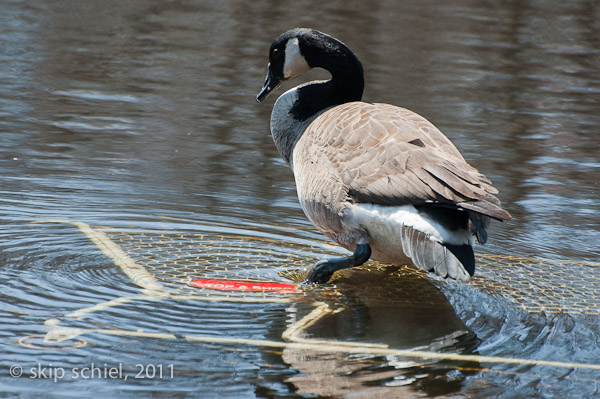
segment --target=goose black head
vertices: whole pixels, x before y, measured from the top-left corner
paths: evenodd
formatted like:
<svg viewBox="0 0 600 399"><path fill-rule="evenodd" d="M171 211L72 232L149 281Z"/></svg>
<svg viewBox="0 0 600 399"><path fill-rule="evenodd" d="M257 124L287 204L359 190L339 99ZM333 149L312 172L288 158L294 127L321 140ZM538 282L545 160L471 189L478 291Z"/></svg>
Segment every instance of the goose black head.
<svg viewBox="0 0 600 399"><path fill-rule="evenodd" d="M257 101L262 101L272 91L285 81L301 75L312 68L320 67L330 72L332 78L329 93L319 93L320 97L329 97L321 102L333 105L351 101L360 101L364 86L363 68L355 54L342 42L317 30L305 28L297 28L285 32L274 41L270 48L267 78L261 91L257 97ZM315 100L314 95L311 101Z"/></svg>
<svg viewBox="0 0 600 399"><path fill-rule="evenodd" d="M309 29L297 28L284 33L273 42L270 48L268 70L266 79L262 89L257 98L258 102L262 101L270 92L274 90L283 82L301 75L311 68L303 53L303 48L307 41L307 36L313 36L321 33L317 31Z"/></svg>

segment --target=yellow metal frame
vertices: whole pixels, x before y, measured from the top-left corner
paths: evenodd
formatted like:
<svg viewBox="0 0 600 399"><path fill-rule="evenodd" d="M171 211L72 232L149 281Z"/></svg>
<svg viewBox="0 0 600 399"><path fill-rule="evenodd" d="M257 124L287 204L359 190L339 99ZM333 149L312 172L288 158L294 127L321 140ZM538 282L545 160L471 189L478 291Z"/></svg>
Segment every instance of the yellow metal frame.
<svg viewBox="0 0 600 399"><path fill-rule="evenodd" d="M492 356L468 355L457 353L441 353L433 351L395 349L383 344L363 342L347 342L306 338L303 333L306 329L325 317L340 311L322 302L314 302L314 309L305 316L291 325L283 332L281 341L194 335L177 336L173 334L133 330L102 328L77 328L62 326L61 320L54 318L46 320L44 325L50 329L43 337L44 345L36 345L31 341L39 336L27 336L20 339L18 343L28 348L50 349L66 349L82 347L87 342L79 336L89 333L96 333L116 336L173 340L184 339L189 342L244 345L269 348L310 350L325 353L365 354L378 355L391 355L421 360L454 361L495 364L513 364L552 367L570 369L585 369L600 370L600 365L596 364L566 362ZM120 297L69 313L63 317L74 320L82 320L91 313L98 312L137 300L191 300L225 302L268 303L290 303L290 299L284 296L250 297L222 295L191 295L181 294L164 286L142 265L137 263L130 257L105 233L82 222L63 220L39 221L39 223L65 223L75 226L84 234L132 280L141 290L139 295ZM68 340L73 340L73 346L52 346Z"/></svg>

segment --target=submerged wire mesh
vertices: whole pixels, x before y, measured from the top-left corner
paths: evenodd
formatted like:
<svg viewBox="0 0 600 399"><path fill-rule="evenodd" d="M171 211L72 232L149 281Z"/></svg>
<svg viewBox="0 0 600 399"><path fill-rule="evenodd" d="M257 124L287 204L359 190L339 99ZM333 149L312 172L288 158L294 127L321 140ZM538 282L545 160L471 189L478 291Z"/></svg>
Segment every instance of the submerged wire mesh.
<svg viewBox="0 0 600 399"><path fill-rule="evenodd" d="M210 279L264 281L301 281L308 266L316 259L332 255L325 244L321 246L286 242L274 238L228 234L176 233L172 234L106 230L107 236L120 246L125 253L141 265L166 287L180 292L211 295L214 291L192 287L191 282L196 279ZM484 254L477 256L477 275L468 283L479 289L502 296L527 312L600 314L600 279L594 271L599 265L563 260L535 259L522 257ZM425 273L410 266L393 267L370 262L366 266L337 274L337 281L343 281L343 277L377 271L389 282L397 280L392 293L388 284L381 300L392 301L407 301L406 306L437 307L440 303ZM234 296L268 296L274 294L261 292L229 292ZM369 282L362 278L361 284L376 285L380 278Z"/></svg>

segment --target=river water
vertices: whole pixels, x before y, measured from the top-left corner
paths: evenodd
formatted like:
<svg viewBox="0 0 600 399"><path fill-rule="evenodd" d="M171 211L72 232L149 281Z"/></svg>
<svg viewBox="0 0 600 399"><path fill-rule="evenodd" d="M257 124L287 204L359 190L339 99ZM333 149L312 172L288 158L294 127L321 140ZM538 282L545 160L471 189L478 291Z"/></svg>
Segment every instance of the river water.
<svg viewBox="0 0 600 399"><path fill-rule="evenodd" d="M600 395L600 313L598 279L600 252L600 5L594 1L460 1L444 5L436 1L305 1L105 1L101 2L4 0L0 17L0 397L72 397L275 398L352 397L585 398ZM488 244L476 248L481 266L473 283L442 282L404 267L374 264L346 273L323 287L296 287L293 292L244 291L225 286L233 280L289 284L301 277L302 269L328 254L345 253L321 236L305 218L297 201L292 173L280 159L269 135L268 120L275 95L260 105L254 99L264 80L269 45L281 32L296 26L311 26L341 39L357 53L365 68L365 101L398 104L424 115L450 137L468 161L492 179L514 220L493 225ZM210 288L192 287L197 279L217 279ZM419 349L422 357L405 352ZM311 77L327 76L312 70Z"/></svg>

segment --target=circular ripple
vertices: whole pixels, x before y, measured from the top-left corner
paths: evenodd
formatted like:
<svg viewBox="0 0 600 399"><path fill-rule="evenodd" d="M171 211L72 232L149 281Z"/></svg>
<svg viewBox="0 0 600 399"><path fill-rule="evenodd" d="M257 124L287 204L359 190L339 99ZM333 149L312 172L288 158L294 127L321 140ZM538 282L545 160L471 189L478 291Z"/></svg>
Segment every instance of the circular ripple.
<svg viewBox="0 0 600 399"><path fill-rule="evenodd" d="M326 249L327 244L302 244L274 238L247 235L210 233L206 234L127 232L110 231L106 234L129 256L154 276L159 282L172 289L186 289L198 292L198 288L191 287L191 282L196 279L209 279L267 281L291 280L297 282L302 281L306 269L315 259L330 256L336 252ZM529 312L557 313L562 312L600 314L599 288L600 280L593 272L593 265L567 261L545 260L499 255L478 255L478 273L470 284L475 287L504 297ZM401 284L400 288L405 287L418 291L428 284L415 284L426 278L427 273L405 266L393 269L394 277L402 279L411 278L411 284ZM386 292L382 295L389 301L393 298L409 298L413 296ZM335 277L346 276L351 280L360 274L354 269L340 273ZM370 261L362 270L372 270L388 267ZM390 270L386 276L392 277Z"/></svg>
<svg viewBox="0 0 600 399"><path fill-rule="evenodd" d="M32 349L57 350L67 350L84 347L89 343L83 339L75 339L57 342L45 342L44 340L45 334L37 334L35 335L30 335L19 338L18 344L24 347Z"/></svg>
<svg viewBox="0 0 600 399"><path fill-rule="evenodd" d="M190 287L191 281L199 279L216 279L258 281L266 282L287 281L279 275L285 270L308 267L317 257L330 256L335 252L324 250L323 246L300 244L265 237L230 234L181 234L113 232L106 233L133 261L142 266L167 288L181 290L184 286L197 292L198 288Z"/></svg>

